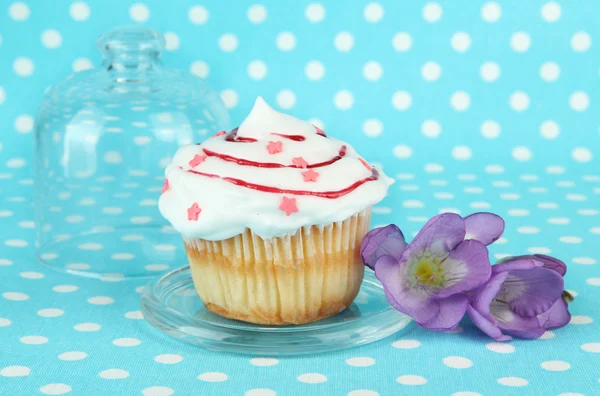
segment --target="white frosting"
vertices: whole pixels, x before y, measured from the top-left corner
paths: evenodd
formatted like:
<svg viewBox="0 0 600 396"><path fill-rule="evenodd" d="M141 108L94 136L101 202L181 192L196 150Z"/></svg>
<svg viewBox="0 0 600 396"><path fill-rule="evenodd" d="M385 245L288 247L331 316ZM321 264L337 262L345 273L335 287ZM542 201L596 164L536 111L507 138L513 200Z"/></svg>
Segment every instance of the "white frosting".
<svg viewBox="0 0 600 396"><path fill-rule="evenodd" d="M159 200L160 213L172 224L175 229L186 237L210 240L223 240L244 232L246 228L265 239L293 234L301 227L312 225L325 225L343 220L381 201L385 196L393 180L384 175L380 169L370 170L351 146L338 140L319 135L316 128L309 123L275 111L259 96L250 114L237 129L237 138L256 139L256 142L232 142L225 139L236 131L211 138L199 145L190 145L180 148L166 171L168 187ZM306 195L299 191L320 193L344 190L364 180L368 180L346 194L334 198ZM281 164L286 167L257 167L226 160L210 153L219 154L259 163ZM304 158L313 172L319 173L315 181L306 181L302 173L310 170L293 166L296 157ZM254 184L288 191L280 192L261 191L232 183L231 178ZM298 211L288 215L280 208L283 198L295 198ZM196 220L188 220L188 210L195 202L201 210ZM281 142L281 152L270 154L268 147L270 142ZM345 155L330 165L310 167L340 157L342 146L346 147ZM196 155L207 156L201 163L193 167L189 163ZM276 134L300 136L304 137L304 141L296 141ZM205 174L194 174L190 170Z"/></svg>

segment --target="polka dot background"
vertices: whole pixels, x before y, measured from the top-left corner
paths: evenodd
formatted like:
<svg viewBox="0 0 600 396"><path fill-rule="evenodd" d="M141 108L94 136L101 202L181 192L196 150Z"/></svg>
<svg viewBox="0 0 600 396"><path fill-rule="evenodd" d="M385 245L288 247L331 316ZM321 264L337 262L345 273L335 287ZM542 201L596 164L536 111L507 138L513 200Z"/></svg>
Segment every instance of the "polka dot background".
<svg viewBox="0 0 600 396"><path fill-rule="evenodd" d="M9 0L0 5L0 388L3 394L141 394L147 396L200 394L262 396L303 394L365 396L406 394L449 395L537 394L560 395L600 394L600 278L598 246L600 239L600 120L597 116L600 30L597 20L598 4L593 1L502 1L374 2L294 1L104 1L96 0L51 2ZM568 327L547 332L540 340L498 343L481 336L467 321L450 334L427 333L412 325L399 334L374 344L336 353L294 358L250 357L215 353L183 344L159 333L143 321L138 302L143 282L90 280L58 274L36 263L33 257L34 232L32 143L36 108L45 89L69 73L99 66L100 59L94 40L116 24L144 23L165 33L165 63L203 77L219 91L236 124L243 119L258 94L274 105L325 128L329 133L351 142L369 161L378 162L397 180L388 198L375 208L374 225L396 222L411 236L431 216L442 211L466 213L481 210L495 211L507 219L507 233L490 248L495 259L514 254L539 253L556 255L568 263L567 287L577 298L570 308L574 318ZM89 241L81 249L91 255L102 249L109 259L125 263L135 260L130 253ZM145 224L147 217L131 215L125 202L101 208L105 216L127 216L135 224ZM127 161L122 152L103 153L110 164ZM87 270L85 260L71 263L73 270ZM156 197L137 198L151 208ZM87 221L84 217L64 219L74 225ZM172 251L169 244L159 245L158 251ZM165 265L153 263L151 269L161 271ZM138 145L148 144L141 135Z"/></svg>

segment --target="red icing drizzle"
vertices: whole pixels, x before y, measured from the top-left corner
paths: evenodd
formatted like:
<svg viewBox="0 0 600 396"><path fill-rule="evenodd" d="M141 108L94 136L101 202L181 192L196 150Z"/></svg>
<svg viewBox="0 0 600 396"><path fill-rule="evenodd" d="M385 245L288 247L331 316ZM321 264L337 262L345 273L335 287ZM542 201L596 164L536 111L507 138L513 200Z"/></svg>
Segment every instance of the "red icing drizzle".
<svg viewBox="0 0 600 396"><path fill-rule="evenodd" d="M251 183L239 179L228 177L221 177L217 175L208 173L191 170L188 170L188 172L207 177L214 178L219 178L223 180L239 186L264 192L283 194L301 195L308 196L315 196L330 199L335 199L345 195L353 191L362 185L370 181L378 180L378 174L376 170L373 170L372 175L366 178L362 179L343 189L335 191L328 191L322 192L302 190L280 189L280 188Z"/></svg>
<svg viewBox="0 0 600 396"><path fill-rule="evenodd" d="M276 133L270 133L273 135L279 136L290 140L297 141L304 141L306 138L304 136L300 135L288 135Z"/></svg>
<svg viewBox="0 0 600 396"><path fill-rule="evenodd" d="M250 166L262 168L304 168L299 166L293 165L286 165L277 163L259 162L239 158L225 154L215 152L207 149L203 149L205 154L210 157L216 157L223 160L236 163L240 165L246 166ZM330 165L338 161L344 157L346 153L346 146L342 146L339 151L338 155L331 159L323 162L312 164L307 165L306 168L316 168L325 166Z"/></svg>

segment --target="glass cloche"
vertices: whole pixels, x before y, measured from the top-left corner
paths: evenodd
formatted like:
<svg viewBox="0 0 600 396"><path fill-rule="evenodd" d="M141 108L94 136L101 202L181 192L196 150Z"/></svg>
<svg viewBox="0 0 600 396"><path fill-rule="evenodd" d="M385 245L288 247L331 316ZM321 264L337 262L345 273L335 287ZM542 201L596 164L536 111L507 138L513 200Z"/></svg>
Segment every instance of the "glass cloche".
<svg viewBox="0 0 600 396"><path fill-rule="evenodd" d="M157 202L164 183L164 170L179 146L196 142L229 127L229 117L219 95L200 79L186 72L166 68L159 59L165 40L157 32L141 27L117 27L99 38L98 45L103 56L103 65L98 68L74 74L49 89L46 93L36 118L36 191L35 201L37 234L36 249L39 260L51 267L84 276L99 277L106 280L117 280L127 277L142 277L185 264L185 254L179 250L179 237L158 213Z"/></svg>

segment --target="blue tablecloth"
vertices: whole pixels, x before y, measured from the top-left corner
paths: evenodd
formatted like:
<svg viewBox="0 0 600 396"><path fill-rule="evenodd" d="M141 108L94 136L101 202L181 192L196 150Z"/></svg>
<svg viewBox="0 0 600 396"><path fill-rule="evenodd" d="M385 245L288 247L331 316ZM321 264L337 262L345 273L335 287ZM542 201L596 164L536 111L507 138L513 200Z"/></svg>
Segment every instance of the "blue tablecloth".
<svg viewBox="0 0 600 396"><path fill-rule="evenodd" d="M385 1L379 3L322 1L320 6L303 2L213 2L116 1L50 2L30 0L0 4L0 395L64 394L75 395L232 395L261 396L305 394L363 396L412 394L435 395L600 395L600 278L598 246L600 242L600 188L598 118L598 3L591 0L575 2L466 1L433 3ZM397 181L387 199L375 208L374 224L397 223L409 236L439 211L495 211L507 220L506 236L489 248L494 257L538 251L559 257L567 263L566 287L577 297L570 306L573 323L533 341L491 342L466 321L452 334L427 332L412 324L396 335L370 345L329 354L273 359L211 352L173 340L147 325L139 310L140 281L106 282L64 275L43 267L34 260L32 141L32 118L40 92L69 72L98 62L92 40L113 25L133 21L147 23L168 33L166 62L204 76L220 91L236 123L243 119L257 94L300 117L318 119L330 134L348 140L371 161L379 161Z"/></svg>

